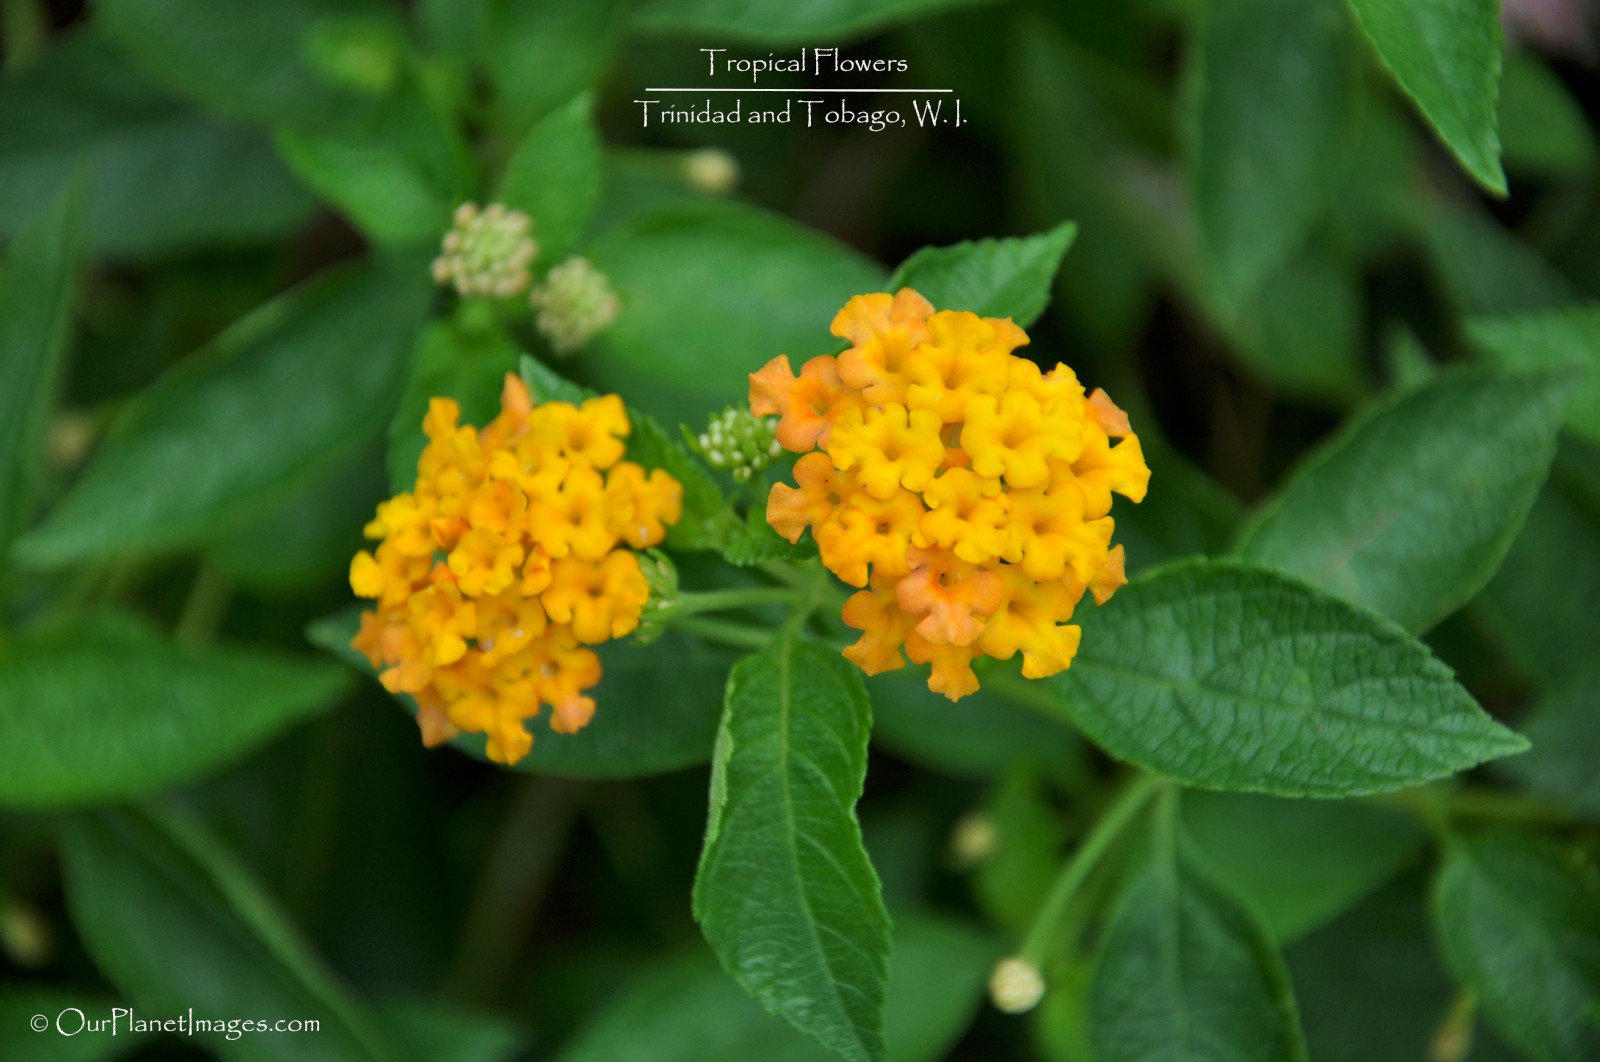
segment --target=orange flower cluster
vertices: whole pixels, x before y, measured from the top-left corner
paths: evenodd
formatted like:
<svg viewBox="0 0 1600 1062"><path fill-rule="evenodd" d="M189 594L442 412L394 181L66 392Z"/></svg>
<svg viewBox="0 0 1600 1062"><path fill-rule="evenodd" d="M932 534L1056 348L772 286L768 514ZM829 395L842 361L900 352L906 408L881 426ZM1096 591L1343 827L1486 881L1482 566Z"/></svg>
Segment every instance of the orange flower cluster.
<svg viewBox="0 0 1600 1062"><path fill-rule="evenodd" d="M920 294L909 289L854 297L833 320L832 333L853 345L842 355L813 357L796 376L783 355L750 376L752 412L780 415L776 436L786 449L804 454L794 467L798 487L775 484L768 501L767 521L793 543L810 526L826 568L860 590L847 601L842 618L864 634L844 654L870 675L903 667L902 648L914 663L932 663L929 688L955 700L979 688L971 663L980 654L1006 660L1021 652L1025 677L1046 677L1068 666L1077 649L1080 628L1066 623L1086 589L1102 604L1124 582L1122 546L1112 547L1111 493L1142 501L1150 475L1125 414L1099 389L1088 397L1071 369L1061 363L1048 373L1011 353L1029 339L1013 321L934 309Z"/></svg>
<svg viewBox="0 0 1600 1062"><path fill-rule="evenodd" d="M414 696L425 743L432 747L463 731L486 734L489 758L509 765L529 753L534 738L523 725L549 703L553 731L573 734L591 719L595 702L582 694L601 679L601 664L588 646L625 635L636 627L649 592L634 550L658 544L680 516L682 487L671 475L623 460L630 426L621 398L611 394L576 405L555 401L535 406L520 378L507 374L498 417L480 431L459 424L459 407L449 398L434 398L422 425L430 440L419 461L416 488L382 503L364 533L379 545L354 557L349 578L356 595L377 600L352 644L370 659L387 690Z"/></svg>

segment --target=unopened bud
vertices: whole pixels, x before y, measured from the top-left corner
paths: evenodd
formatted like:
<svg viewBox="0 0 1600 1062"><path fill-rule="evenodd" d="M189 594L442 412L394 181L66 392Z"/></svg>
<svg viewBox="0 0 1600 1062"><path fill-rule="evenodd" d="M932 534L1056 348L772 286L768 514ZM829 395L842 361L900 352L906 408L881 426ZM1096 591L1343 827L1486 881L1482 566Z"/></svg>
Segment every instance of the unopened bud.
<svg viewBox="0 0 1600 1062"><path fill-rule="evenodd" d="M679 577L675 566L667 555L651 548L637 554L637 559L649 591L649 597L642 613L639 626L634 641L639 644L648 644L659 638L666 628L665 620L679 599Z"/></svg>
<svg viewBox="0 0 1600 1062"><path fill-rule="evenodd" d="M747 482L773 462L783 451L775 436L776 418L757 417L746 407L729 407L711 418L706 431L693 439L695 449L713 467L727 471L737 482Z"/></svg>
<svg viewBox="0 0 1600 1062"><path fill-rule="evenodd" d="M0 907L0 950L12 964L22 968L36 968L48 961L53 949L53 936L49 924L39 910L27 901L13 900Z"/></svg>
<svg viewBox="0 0 1600 1062"><path fill-rule="evenodd" d="M706 148L690 152L684 157L683 172L687 183L696 190L713 195L724 195L734 190L741 180L741 169L736 159L726 151L713 148Z"/></svg>
<svg viewBox="0 0 1600 1062"><path fill-rule="evenodd" d="M575 255L550 270L543 284L532 292L529 302L537 312L537 326L557 354L567 355L581 348L614 321L620 309L620 300L610 286L608 279L585 258Z"/></svg>
<svg viewBox="0 0 1600 1062"><path fill-rule="evenodd" d="M474 202L460 204L453 216L453 227L442 240L440 254L432 262L432 275L440 285L453 285L462 296L511 297L526 291L531 279L530 267L537 255L538 245L531 235L532 223L527 214L496 203L480 210Z"/></svg>
<svg viewBox="0 0 1600 1062"><path fill-rule="evenodd" d="M1026 960L1019 957L1009 957L996 965L989 982L991 1000L998 1009L1009 1014L1023 1014L1033 1009L1043 997L1045 985L1038 968Z"/></svg>
<svg viewBox="0 0 1600 1062"><path fill-rule="evenodd" d="M973 811L962 816L956 823L952 831L950 843L951 852L957 865L964 869L971 869L989 861L995 856L999 847L999 832L992 816L982 811Z"/></svg>

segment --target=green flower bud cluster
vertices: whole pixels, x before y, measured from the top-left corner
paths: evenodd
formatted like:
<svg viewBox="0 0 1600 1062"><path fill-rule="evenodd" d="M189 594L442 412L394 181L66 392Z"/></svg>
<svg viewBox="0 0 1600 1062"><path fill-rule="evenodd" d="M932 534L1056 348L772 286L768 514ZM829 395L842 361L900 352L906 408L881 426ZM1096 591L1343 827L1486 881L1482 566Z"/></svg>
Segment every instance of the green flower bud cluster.
<svg viewBox="0 0 1600 1062"><path fill-rule="evenodd" d="M614 321L620 309L620 300L609 284L608 279L585 258L575 255L551 269L543 284L532 292L529 302L537 313L536 324L557 354L567 355L581 348Z"/></svg>
<svg viewBox="0 0 1600 1062"><path fill-rule="evenodd" d="M530 266L537 255L538 245L531 236L532 220L524 213L494 202L481 210L475 202L465 202L455 211L452 228L444 237L440 253L431 264L435 281L442 285L453 285L461 296L512 297L526 290L531 280Z"/></svg>
<svg viewBox="0 0 1600 1062"><path fill-rule="evenodd" d="M696 449L712 467L728 471L736 482L748 482L784 452L775 435L776 418L755 416L747 407L730 407L711 418L707 430L694 439Z"/></svg>

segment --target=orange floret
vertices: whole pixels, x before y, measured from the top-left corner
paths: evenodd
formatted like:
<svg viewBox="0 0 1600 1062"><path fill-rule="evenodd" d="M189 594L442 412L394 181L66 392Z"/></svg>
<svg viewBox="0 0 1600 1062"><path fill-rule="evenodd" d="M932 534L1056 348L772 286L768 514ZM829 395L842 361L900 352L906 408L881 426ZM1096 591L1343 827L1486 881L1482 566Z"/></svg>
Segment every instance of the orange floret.
<svg viewBox="0 0 1600 1062"><path fill-rule="evenodd" d="M372 662L387 690L414 696L424 740L430 747L464 732L485 734L490 759L512 764L529 752L534 738L524 724L549 704L552 730L573 734L590 720L596 704L584 693L601 678L600 660L587 646L622 636L637 627L649 591L633 550L660 543L681 514L682 486L669 474L624 461L630 426L625 408L614 394L571 403L534 403L521 379L507 375L499 415L481 430L459 424L460 410L452 399L432 399L423 427L430 441L419 461L416 487L381 504L365 532L380 544L353 559L349 579L356 594L375 600L352 644Z"/></svg>
<svg viewBox="0 0 1600 1062"><path fill-rule="evenodd" d="M938 312L914 290L853 297L833 320L832 332L852 345L837 358L813 357L796 377L783 357L751 375L751 410L780 416L778 442L802 456L795 466L796 487L777 483L768 498L767 521L792 543L810 528L825 567L859 591L847 601L842 618L862 636L843 653L870 675L904 666L905 658L931 666L929 688L956 700L979 688L973 662L980 654L1008 660L1020 653L1026 678L1050 676L1071 664L1080 630L1068 622L1086 591L1102 604L1126 581L1122 546L1112 546L1111 494L1142 500L1150 477L1126 414L1100 389L1087 396L1074 371L1059 362L1048 371L1014 353L1029 337L1016 323L958 311Z"/></svg>

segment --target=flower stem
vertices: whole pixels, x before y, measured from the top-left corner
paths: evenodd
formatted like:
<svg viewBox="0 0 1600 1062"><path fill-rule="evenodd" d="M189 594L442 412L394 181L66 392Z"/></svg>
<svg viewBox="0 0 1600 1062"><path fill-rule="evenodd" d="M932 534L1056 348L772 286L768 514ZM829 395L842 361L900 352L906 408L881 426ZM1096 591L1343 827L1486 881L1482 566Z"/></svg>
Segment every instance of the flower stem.
<svg viewBox="0 0 1600 1062"><path fill-rule="evenodd" d="M1105 854L1155 793L1168 783L1157 775L1139 774L1130 781L1108 807L1057 877L1046 899L1028 932L1020 952L1021 957L1037 967L1042 967L1051 943L1057 936L1057 930L1073 900Z"/></svg>
<svg viewBox="0 0 1600 1062"><path fill-rule="evenodd" d="M715 591L681 593L669 606L672 618L690 616L701 612L720 611L767 604L794 604L800 601L803 595L794 589L783 587L754 587Z"/></svg>
<svg viewBox="0 0 1600 1062"><path fill-rule="evenodd" d="M764 647L773 636L770 629L750 626L736 621L702 618L686 617L671 621L672 628L709 640L741 648L759 649Z"/></svg>

